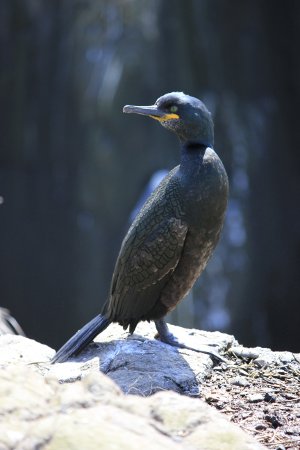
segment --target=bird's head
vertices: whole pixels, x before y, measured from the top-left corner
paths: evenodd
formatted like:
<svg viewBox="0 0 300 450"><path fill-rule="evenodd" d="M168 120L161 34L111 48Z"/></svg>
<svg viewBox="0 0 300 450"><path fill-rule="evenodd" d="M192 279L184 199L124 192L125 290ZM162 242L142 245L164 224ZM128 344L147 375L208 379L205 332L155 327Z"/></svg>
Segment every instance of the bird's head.
<svg viewBox="0 0 300 450"><path fill-rule="evenodd" d="M208 147L213 147L214 136L213 129L213 122L210 113L202 101L196 98L185 94L181 92L173 92L164 95L158 98L154 105L148 106L142 106L126 105L123 109L123 113L135 113L147 116L157 120L166 128L175 132L183 144L187 143L204 145Z"/></svg>

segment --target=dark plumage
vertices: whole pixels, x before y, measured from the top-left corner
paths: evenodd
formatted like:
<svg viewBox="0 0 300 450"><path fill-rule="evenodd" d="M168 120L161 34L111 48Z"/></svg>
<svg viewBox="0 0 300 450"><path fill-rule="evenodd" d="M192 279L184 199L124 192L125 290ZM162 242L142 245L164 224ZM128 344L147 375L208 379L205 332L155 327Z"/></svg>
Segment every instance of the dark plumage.
<svg viewBox="0 0 300 450"><path fill-rule="evenodd" d="M117 322L132 334L140 320L154 320L157 328L160 339L173 345L182 346L169 332L163 318L188 292L205 267L218 241L222 227L227 203L228 183L226 172L221 161L213 149L213 123L209 112L200 100L182 93L174 92L160 97L152 107L124 106L124 113L135 113L149 116L159 121L166 128L176 132L181 144L181 158L180 165L171 170L146 202L132 224L122 244L113 275L108 300L103 314L97 316L74 335L54 356L53 362L61 362L78 353L98 334L112 322Z"/></svg>

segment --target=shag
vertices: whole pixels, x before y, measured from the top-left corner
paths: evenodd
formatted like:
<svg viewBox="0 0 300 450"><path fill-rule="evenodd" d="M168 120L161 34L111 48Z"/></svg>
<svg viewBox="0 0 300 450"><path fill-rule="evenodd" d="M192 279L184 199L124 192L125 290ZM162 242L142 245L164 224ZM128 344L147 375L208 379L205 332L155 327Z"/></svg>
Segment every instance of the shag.
<svg viewBox="0 0 300 450"><path fill-rule="evenodd" d="M164 316L173 309L189 291L205 267L218 241L223 224L228 195L228 178L223 164L213 149L214 140L213 123L210 113L201 100L180 92L172 92L162 96L151 106L138 106L128 105L123 108L123 113L135 113L150 117L160 122L162 126L176 133L181 144L181 155L180 164L168 173L143 206L133 222L123 241L116 263L107 302L103 312L95 317L66 342L53 358L51 362L63 362L82 351L93 339L113 322L117 322L132 334L140 321L154 321L160 340L173 346L191 348L179 342L169 331ZM219 357L212 351L201 348L192 349Z"/></svg>

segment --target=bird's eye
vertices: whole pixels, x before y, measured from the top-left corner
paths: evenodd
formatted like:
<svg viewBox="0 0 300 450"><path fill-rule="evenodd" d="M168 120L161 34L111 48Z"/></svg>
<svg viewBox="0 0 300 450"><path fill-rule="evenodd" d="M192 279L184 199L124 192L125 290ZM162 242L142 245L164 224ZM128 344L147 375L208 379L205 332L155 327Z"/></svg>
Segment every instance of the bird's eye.
<svg viewBox="0 0 300 450"><path fill-rule="evenodd" d="M178 107L176 105L172 105L171 107L170 105L169 111L172 113L176 113L178 111Z"/></svg>

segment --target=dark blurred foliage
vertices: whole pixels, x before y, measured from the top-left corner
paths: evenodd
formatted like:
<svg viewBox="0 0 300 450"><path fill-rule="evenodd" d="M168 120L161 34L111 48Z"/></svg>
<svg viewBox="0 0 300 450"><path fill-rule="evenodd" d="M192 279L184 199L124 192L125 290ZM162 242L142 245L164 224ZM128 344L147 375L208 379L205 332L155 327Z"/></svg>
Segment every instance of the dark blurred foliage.
<svg viewBox="0 0 300 450"><path fill-rule="evenodd" d="M283 4L269 0L151 0L2 0L0 6L0 233L1 240L0 273L1 305L9 308L29 336L56 347L99 311L106 298L115 259L132 210L154 171L178 164L179 152L177 139L148 118L121 115L123 104L148 104L167 91L180 90L203 99L214 115L216 136L215 147L226 167L230 178L231 195L226 224L218 250L187 300L182 303L171 319L182 325L218 329L233 333L244 344L270 345L275 349L299 350L300 284L299 271L300 249L299 148L299 31L300 1L286 0Z"/></svg>

